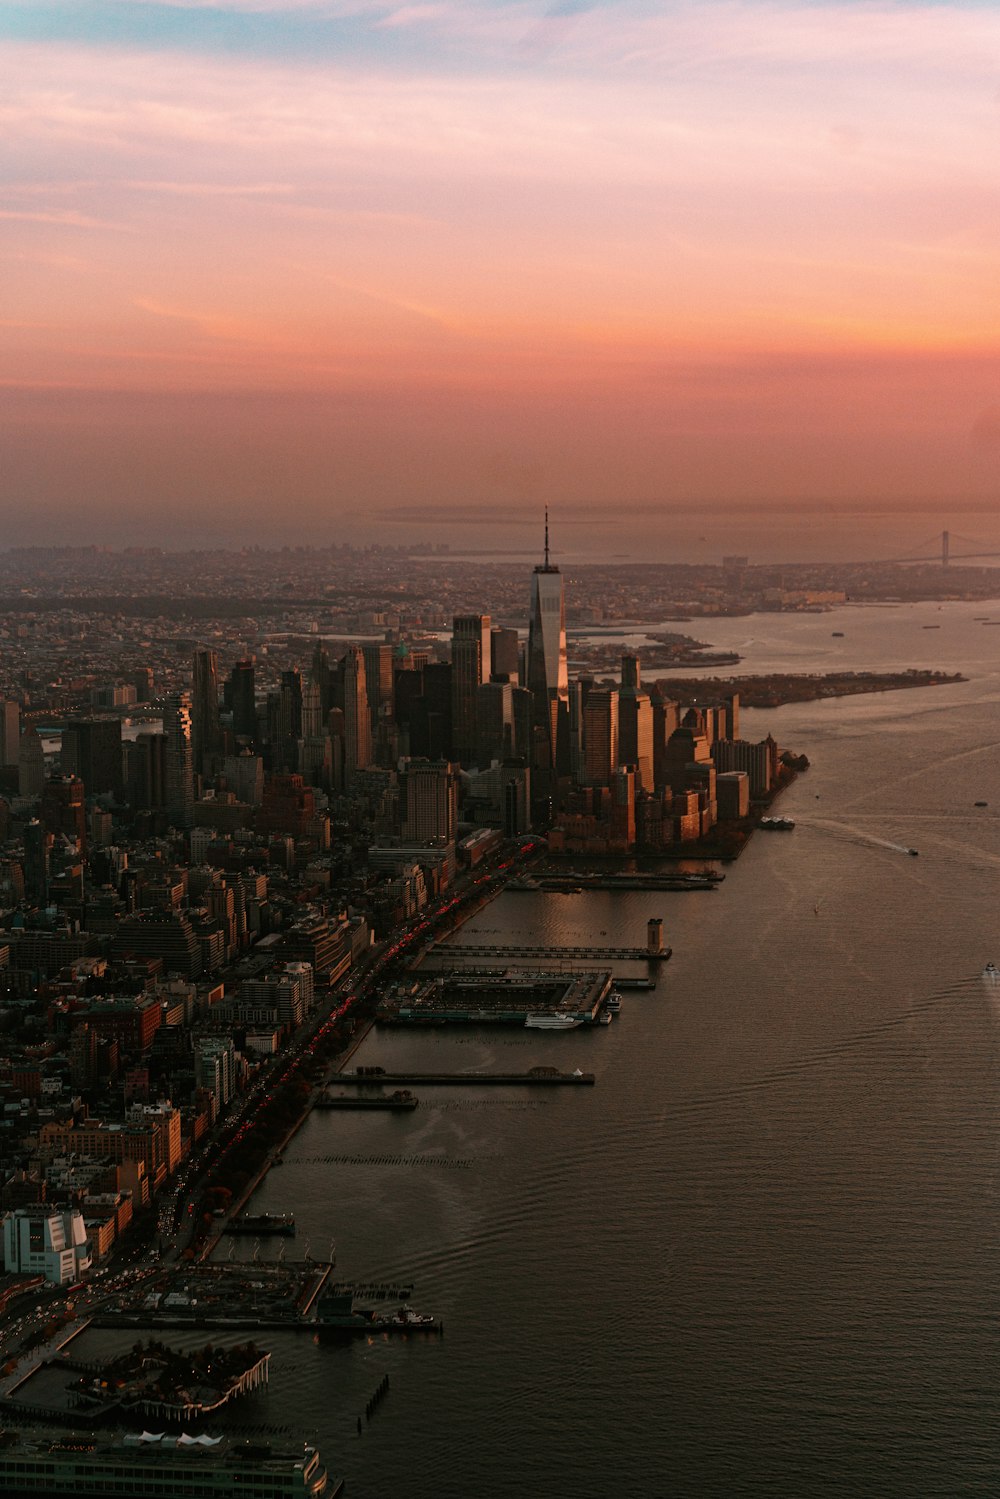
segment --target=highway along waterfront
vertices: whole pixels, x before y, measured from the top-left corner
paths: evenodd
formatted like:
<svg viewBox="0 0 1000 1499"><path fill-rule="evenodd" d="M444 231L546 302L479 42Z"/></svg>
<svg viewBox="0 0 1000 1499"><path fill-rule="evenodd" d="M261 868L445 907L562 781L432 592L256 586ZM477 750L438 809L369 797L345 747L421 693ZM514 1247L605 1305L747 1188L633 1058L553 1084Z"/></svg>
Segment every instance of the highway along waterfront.
<svg viewBox="0 0 1000 1499"><path fill-rule="evenodd" d="M446 1337L375 1335L334 1346L296 1334L271 1333L270 1394L248 1397L249 1420L291 1427L316 1442L354 1499L506 1499L513 1493L572 1499L879 1494L897 1499L994 1494L1000 1449L996 1419L1000 1285L997 1232L1000 1155L1000 1004L979 974L1000 952L997 893L1000 870L1000 679L970 605L934 608L934 664L968 673L966 683L747 713L748 738L771 732L809 755L813 767L781 799L795 831L754 841L710 899L667 890L503 893L455 934L456 945L643 946L649 916L662 916L673 959L654 970L655 988L626 991L613 1024L553 1034L519 1028L372 1028L349 1064L400 1073L525 1072L537 1064L595 1073L596 1087L418 1086L415 1111L313 1112L253 1199L253 1212L295 1210L295 1258L336 1256L338 1279L413 1285L413 1308L444 1321ZM840 611L863 666L925 664L910 648L927 610ZM758 654L743 641L748 666L780 670L831 633L829 614L813 620L724 621L732 637L767 631ZM218 1246L216 1257L251 1260L279 1249L241 1237ZM79 1340L82 1357L130 1335L90 1329ZM369 1422L366 1411L387 1373L391 1389Z"/></svg>

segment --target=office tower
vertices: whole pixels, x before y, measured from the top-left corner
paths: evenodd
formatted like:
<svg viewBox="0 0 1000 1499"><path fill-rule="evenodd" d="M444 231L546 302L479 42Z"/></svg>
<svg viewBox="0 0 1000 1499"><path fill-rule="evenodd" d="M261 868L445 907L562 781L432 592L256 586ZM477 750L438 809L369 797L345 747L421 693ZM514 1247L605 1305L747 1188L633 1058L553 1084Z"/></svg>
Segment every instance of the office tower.
<svg viewBox="0 0 1000 1499"><path fill-rule="evenodd" d="M49 864L49 853L53 838L38 818L30 820L25 827L23 836L24 852L23 873L26 898L40 905L46 905L48 896Z"/></svg>
<svg viewBox="0 0 1000 1499"><path fill-rule="evenodd" d="M626 847L632 847L636 840L636 774L634 765L621 764L613 770L610 781L611 797L610 819L612 840Z"/></svg>
<svg viewBox="0 0 1000 1499"><path fill-rule="evenodd" d="M736 741L740 736L740 701L738 692L733 692L725 697L722 701L722 718L719 737L729 741Z"/></svg>
<svg viewBox="0 0 1000 1499"><path fill-rule="evenodd" d="M637 783L641 790L653 790L653 747L654 735L652 706L648 695L641 690L640 665L637 655L629 653L621 658L621 686L619 698L619 762L636 767Z"/></svg>
<svg viewBox="0 0 1000 1499"><path fill-rule="evenodd" d="M527 654L527 685L535 697L535 725L543 731L542 753L547 751L548 769L563 770L558 764L560 742L560 718L568 713L568 677L564 594L562 577L558 567L550 562L548 513L546 509L544 561L533 571Z"/></svg>
<svg viewBox="0 0 1000 1499"><path fill-rule="evenodd" d="M480 767L488 767L492 761L507 759L515 753L513 710L513 688L508 680L492 680L479 687L477 697L477 762Z"/></svg>
<svg viewBox="0 0 1000 1499"><path fill-rule="evenodd" d="M265 782L261 810L257 819L257 831L265 835L281 835L297 838L305 836L309 822L315 815L315 796L312 788L306 785L302 776L296 774L270 775Z"/></svg>
<svg viewBox="0 0 1000 1499"><path fill-rule="evenodd" d="M451 758L453 753L452 744L452 667L450 663L433 662L423 668L423 695L412 703L410 722L410 753L432 759Z"/></svg>
<svg viewBox="0 0 1000 1499"><path fill-rule="evenodd" d="M380 718L391 713L393 694L393 645L381 643L363 646L366 676L366 689L373 733Z"/></svg>
<svg viewBox="0 0 1000 1499"><path fill-rule="evenodd" d="M480 687L488 680L490 657L490 615L465 615L453 617L451 697L452 701L452 736L455 758L464 764L475 764L477 752L477 695Z"/></svg>
<svg viewBox="0 0 1000 1499"><path fill-rule="evenodd" d="M410 760L401 779L403 836L409 841L424 843L431 839L454 841L456 833L459 777L455 766L446 761L434 762Z"/></svg>
<svg viewBox="0 0 1000 1499"><path fill-rule="evenodd" d="M191 738L194 769L198 774L208 775L214 772L214 762L221 753L223 744L219 710L219 695L216 652L206 648L197 648L193 654L191 708Z"/></svg>
<svg viewBox="0 0 1000 1499"><path fill-rule="evenodd" d="M0 766L13 766L18 764L20 729L20 706L17 700L0 698Z"/></svg>
<svg viewBox="0 0 1000 1499"><path fill-rule="evenodd" d="M530 762L533 734L533 710L534 698L529 689L522 686L512 686L511 696L513 732L512 737L513 755L518 758L523 757Z"/></svg>
<svg viewBox="0 0 1000 1499"><path fill-rule="evenodd" d="M722 742L715 747L714 763L718 771L724 772L740 770L748 773L751 797L759 798L768 794L772 787L778 771L778 751L774 739L770 735L764 740L756 743L740 740Z"/></svg>
<svg viewBox="0 0 1000 1499"><path fill-rule="evenodd" d="M112 793L117 801L124 796L123 752L120 719L108 717L72 719L63 733L60 759L63 771L81 777L89 797Z"/></svg>
<svg viewBox="0 0 1000 1499"><path fill-rule="evenodd" d="M44 785L41 798L40 817L45 830L54 835L61 835L77 843L82 853L86 846L86 825L85 790L83 781L75 775L60 775L50 777Z"/></svg>
<svg viewBox="0 0 1000 1499"><path fill-rule="evenodd" d="M575 679L570 683L568 712L569 722L570 757L570 771L574 785L581 786L585 783L585 753L584 710L587 698L594 685L593 677L584 676Z"/></svg>
<svg viewBox="0 0 1000 1499"><path fill-rule="evenodd" d="M669 776L667 764L667 748L670 736L680 725L680 711L679 704L662 696L655 686L651 701L653 716L653 762L654 784L657 789L664 789L669 783Z"/></svg>
<svg viewBox="0 0 1000 1499"><path fill-rule="evenodd" d="M290 669L282 672L278 694L269 695L269 732L271 743L271 760L274 768L294 772L298 762L298 747L302 734L303 688L301 673L296 669Z"/></svg>
<svg viewBox="0 0 1000 1499"><path fill-rule="evenodd" d="M323 734L324 718L320 684L310 677L302 688L301 734L302 739L316 738Z"/></svg>
<svg viewBox="0 0 1000 1499"><path fill-rule="evenodd" d="M594 689L589 692L583 708L584 756L584 783L591 786L609 786L612 774L619 762L619 695L616 689Z"/></svg>
<svg viewBox="0 0 1000 1499"><path fill-rule="evenodd" d="M36 798L41 795L45 779L45 765L43 745L36 729L31 725L20 738L18 754L18 786L20 796L28 798Z"/></svg>
<svg viewBox="0 0 1000 1499"><path fill-rule="evenodd" d="M150 701L154 698L154 676L152 667L137 667L132 674L132 684L135 690L137 704Z"/></svg>
<svg viewBox="0 0 1000 1499"><path fill-rule="evenodd" d="M144 810L161 808L166 805L166 750L167 738L166 734L140 733L128 750L129 780L129 800L133 810Z"/></svg>
<svg viewBox="0 0 1000 1499"><path fill-rule="evenodd" d="M229 680L229 695L233 721L233 732L236 737L255 741L258 734L255 689L255 663L253 658L246 658L236 662L231 672Z"/></svg>
<svg viewBox="0 0 1000 1499"><path fill-rule="evenodd" d="M504 762L500 770L502 827L505 837L514 838L528 833L531 827L530 814L531 799L530 778L531 773L526 757L516 757Z"/></svg>
<svg viewBox="0 0 1000 1499"><path fill-rule="evenodd" d="M365 661L362 649L352 645L346 654L344 673L344 704L345 778L349 781L356 771L369 768L372 762L370 713L368 702Z"/></svg>
<svg viewBox="0 0 1000 1499"><path fill-rule="evenodd" d="M319 688L321 711L324 721L333 704L333 676L328 651L321 641L316 643L311 661L308 680Z"/></svg>
<svg viewBox="0 0 1000 1499"><path fill-rule="evenodd" d="M491 676L505 677L514 685L518 685L520 666L520 645L517 630L504 627L494 627L491 632Z"/></svg>
<svg viewBox="0 0 1000 1499"><path fill-rule="evenodd" d="M223 771L228 789L234 793L238 801L250 805L259 805L263 800L264 777L264 767L262 758L245 750L238 755L225 757Z"/></svg>
<svg viewBox="0 0 1000 1499"><path fill-rule="evenodd" d="M699 766L712 764L712 754L706 737L703 732L703 722L696 710L690 709L685 715L682 723L670 736L666 746L665 765L666 781L674 792L679 794L687 790L691 781L693 771ZM741 764L728 764L719 768L730 769L741 769L748 768Z"/></svg>
<svg viewBox="0 0 1000 1499"><path fill-rule="evenodd" d="M178 827L189 827L192 823L194 795L191 708L191 695L185 692L169 697L163 716L165 736L164 759L165 803L169 820Z"/></svg>

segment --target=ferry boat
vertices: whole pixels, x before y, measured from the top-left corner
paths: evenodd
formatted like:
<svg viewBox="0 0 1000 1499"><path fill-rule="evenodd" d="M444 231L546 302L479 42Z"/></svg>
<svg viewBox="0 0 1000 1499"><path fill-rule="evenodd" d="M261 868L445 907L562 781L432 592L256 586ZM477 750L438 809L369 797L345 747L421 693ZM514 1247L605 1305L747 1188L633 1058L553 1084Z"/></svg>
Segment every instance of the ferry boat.
<svg viewBox="0 0 1000 1499"><path fill-rule="evenodd" d="M42 1496L46 1499L79 1499L83 1495L128 1499L217 1499L301 1499L333 1499L343 1488L343 1479L331 1479L321 1464L317 1448L306 1445L296 1450L275 1450L270 1444L235 1442L227 1438L150 1433L101 1436L7 1429L0 1432L0 1492L8 1499Z"/></svg>
<svg viewBox="0 0 1000 1499"><path fill-rule="evenodd" d="M608 997L606 1004L607 1010L613 1013L621 1010L622 1004L622 999L620 994L616 991L612 991Z"/></svg>
<svg viewBox="0 0 1000 1499"><path fill-rule="evenodd" d="M989 960L982 971L981 977L987 986L993 986L1000 985L1000 969L991 961Z"/></svg>
<svg viewBox="0 0 1000 1499"><path fill-rule="evenodd" d="M793 819L781 816L765 816L760 819L760 826L762 830L777 831L789 831L794 829L795 823Z"/></svg>
<svg viewBox="0 0 1000 1499"><path fill-rule="evenodd" d="M584 1015L559 1012L535 1012L527 1015L524 1023L526 1028L562 1031L576 1028L582 1025L585 1019Z"/></svg>

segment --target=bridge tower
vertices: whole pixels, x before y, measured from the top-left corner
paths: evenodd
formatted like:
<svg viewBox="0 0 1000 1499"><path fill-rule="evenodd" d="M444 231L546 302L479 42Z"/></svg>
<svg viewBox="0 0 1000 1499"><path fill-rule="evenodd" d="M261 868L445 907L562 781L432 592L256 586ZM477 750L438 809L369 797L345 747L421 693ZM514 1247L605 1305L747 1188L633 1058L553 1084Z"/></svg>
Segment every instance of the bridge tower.
<svg viewBox="0 0 1000 1499"><path fill-rule="evenodd" d="M941 562L943 568L949 565L950 539L950 534L948 530L943 530L942 535Z"/></svg>

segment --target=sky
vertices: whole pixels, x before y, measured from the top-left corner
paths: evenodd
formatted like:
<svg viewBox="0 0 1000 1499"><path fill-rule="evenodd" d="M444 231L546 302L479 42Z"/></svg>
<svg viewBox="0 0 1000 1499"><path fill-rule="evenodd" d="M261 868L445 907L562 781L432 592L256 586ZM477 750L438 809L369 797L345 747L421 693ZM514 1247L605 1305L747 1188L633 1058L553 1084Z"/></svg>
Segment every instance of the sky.
<svg viewBox="0 0 1000 1499"><path fill-rule="evenodd" d="M0 0L0 546L54 541L181 545L472 538L476 526L520 546L546 502L572 527L641 524L655 549L690 529L721 545L732 515L827 520L871 512L917 516L920 535L971 511L989 529L1000 488L1000 12L996 4L873 0L436 0L396 5L357 0Z"/></svg>

